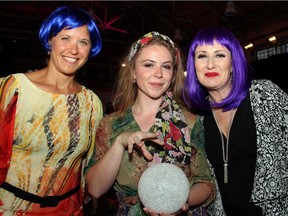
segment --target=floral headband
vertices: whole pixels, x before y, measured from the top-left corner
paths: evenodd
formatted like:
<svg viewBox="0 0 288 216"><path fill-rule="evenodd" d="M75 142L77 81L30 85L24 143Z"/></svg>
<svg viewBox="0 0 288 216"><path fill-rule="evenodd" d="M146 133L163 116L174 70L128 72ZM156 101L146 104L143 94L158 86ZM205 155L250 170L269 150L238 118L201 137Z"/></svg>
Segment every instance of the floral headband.
<svg viewBox="0 0 288 216"><path fill-rule="evenodd" d="M131 60L137 52L139 50L146 44L147 44L154 39L159 38L164 40L171 44L171 46L175 49L176 55L176 65L178 62L178 50L175 46L174 42L167 36L159 33L155 31L153 31L146 34L140 38L139 39L132 47L129 54L129 58L128 61L130 62Z"/></svg>

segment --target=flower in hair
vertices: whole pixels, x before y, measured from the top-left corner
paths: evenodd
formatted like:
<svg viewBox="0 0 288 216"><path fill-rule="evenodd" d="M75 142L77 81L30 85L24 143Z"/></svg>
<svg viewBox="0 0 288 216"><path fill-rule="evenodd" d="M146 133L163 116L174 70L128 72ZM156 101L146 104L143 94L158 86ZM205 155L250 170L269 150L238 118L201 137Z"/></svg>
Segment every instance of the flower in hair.
<svg viewBox="0 0 288 216"><path fill-rule="evenodd" d="M145 37L147 38L142 38L140 41L140 42L142 45L146 44L150 41L153 40L153 37Z"/></svg>
<svg viewBox="0 0 288 216"><path fill-rule="evenodd" d="M163 40L164 40L171 44L171 45L174 49L175 47L174 43L168 36L160 34L159 32L153 31L151 32L150 32L141 37L132 47L129 54L129 58L128 61L130 62L131 60L138 50L139 50L146 44L153 40L153 39L160 38Z"/></svg>

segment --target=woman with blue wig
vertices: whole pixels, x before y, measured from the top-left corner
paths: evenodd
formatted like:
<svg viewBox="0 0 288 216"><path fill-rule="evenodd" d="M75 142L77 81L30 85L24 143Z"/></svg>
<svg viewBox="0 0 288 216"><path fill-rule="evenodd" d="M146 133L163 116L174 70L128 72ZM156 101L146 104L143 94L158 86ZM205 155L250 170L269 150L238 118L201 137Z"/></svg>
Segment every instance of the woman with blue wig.
<svg viewBox="0 0 288 216"><path fill-rule="evenodd" d="M39 215L46 216L83 215L84 179L82 175L83 169L92 154L94 147L94 139L98 125L103 115L102 104L99 98L93 91L78 83L75 78L77 72L87 61L91 57L97 56L102 47L102 41L96 25L92 17L84 10L77 8L64 6L57 9L51 13L41 26L39 34L40 40L48 54L47 67L33 72L16 73L0 78L0 193L0 215Z"/></svg>
<svg viewBox="0 0 288 216"><path fill-rule="evenodd" d="M271 81L266 79L253 79L250 68L246 60L243 50L234 35L227 29L223 27L209 27L199 31L192 42L189 51L187 66L187 76L185 82L185 90L184 97L186 102L193 110L201 112L204 126L206 143L205 147L208 159L211 165L212 173L214 173L218 191L216 201L208 207L212 216L225 215L251 215L255 216L262 215L269 216L288 215L288 124L288 94Z"/></svg>

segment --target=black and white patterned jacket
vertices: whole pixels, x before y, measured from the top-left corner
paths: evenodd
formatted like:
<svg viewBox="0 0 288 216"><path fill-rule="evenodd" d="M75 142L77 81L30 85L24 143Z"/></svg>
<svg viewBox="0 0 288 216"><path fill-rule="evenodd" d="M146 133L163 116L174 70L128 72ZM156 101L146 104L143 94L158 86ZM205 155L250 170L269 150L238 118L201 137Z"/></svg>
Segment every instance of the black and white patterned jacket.
<svg viewBox="0 0 288 216"><path fill-rule="evenodd" d="M250 88L250 97L252 109L256 126L257 144L257 157L255 174L252 194L251 199L256 205L261 207L264 216L288 216L288 94L271 81L262 79L263 80L254 80ZM217 185L217 194L216 199L209 207L209 212L211 216L225 216L218 187ZM213 173L213 168L211 167Z"/></svg>

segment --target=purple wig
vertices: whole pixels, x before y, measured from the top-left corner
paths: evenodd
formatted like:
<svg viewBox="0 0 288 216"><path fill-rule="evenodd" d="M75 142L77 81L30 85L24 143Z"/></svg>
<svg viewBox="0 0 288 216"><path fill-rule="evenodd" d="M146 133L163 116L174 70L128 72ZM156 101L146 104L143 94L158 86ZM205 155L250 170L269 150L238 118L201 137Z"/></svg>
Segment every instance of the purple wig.
<svg viewBox="0 0 288 216"><path fill-rule="evenodd" d="M209 27L199 31L195 36L190 46L187 63L187 76L185 80L184 90L185 89L184 95L184 99L187 104L191 109L196 110L204 111L205 110L210 110L210 107L214 107L221 108L225 111L238 107L240 103L248 93L251 83L251 79L249 67L245 56L242 48L239 42L235 36L227 29L223 27ZM195 54L195 50L198 45L213 45L215 41L225 47L231 52L232 60L232 87L229 95L225 98L219 103L209 103L208 98L207 100L208 93L205 87L200 84L197 78L194 63Z"/></svg>
<svg viewBox="0 0 288 216"><path fill-rule="evenodd" d="M85 11L85 10L74 7L68 6L64 6L58 8L52 12L42 24L40 28L39 34L39 38L46 51L52 51L50 46L49 41L61 31L66 28L68 29L72 29L83 26L83 25L87 25L90 36L91 44L91 48L90 52L89 57L94 57L99 53L102 48L102 40L95 22L88 12Z"/></svg>

